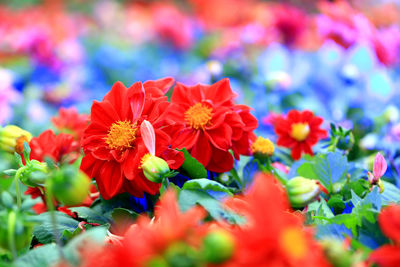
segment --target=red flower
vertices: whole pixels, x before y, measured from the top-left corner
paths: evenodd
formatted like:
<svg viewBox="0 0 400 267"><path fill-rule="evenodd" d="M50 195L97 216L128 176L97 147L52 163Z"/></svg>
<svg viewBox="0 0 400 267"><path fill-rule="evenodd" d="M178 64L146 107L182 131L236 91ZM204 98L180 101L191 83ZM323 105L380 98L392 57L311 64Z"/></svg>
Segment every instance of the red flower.
<svg viewBox="0 0 400 267"><path fill-rule="evenodd" d="M138 82L127 88L120 82L115 83L110 92L106 94L101 102L94 101L91 111L91 123L84 132L82 140L82 145L85 155L80 166L89 176L95 178L101 194L105 199L109 199L118 194L126 192L138 197L142 197L144 191L155 195L161 186L146 179L141 168L141 161L144 155L148 153L140 128L141 123L146 119L153 125L155 133L155 155L166 160L172 170L180 167L184 159L182 153L170 148L171 138L165 133L163 128L167 127L166 117L169 104L166 97L162 96L171 83L171 79L168 78L158 81L152 81L144 83Z"/></svg>
<svg viewBox="0 0 400 267"><path fill-rule="evenodd" d="M312 112L307 110L300 112L296 110L290 110L286 117L277 118L275 122L275 132L278 136L277 145L286 147L292 149L291 154L293 159L296 160L300 159L302 152L313 156L312 146L316 144L321 139L327 137L328 132L320 128L320 126L324 120L320 117L314 116Z"/></svg>
<svg viewBox="0 0 400 267"><path fill-rule="evenodd" d="M82 264L79 266L95 266L99 267L106 266L147 266L147 262L152 259L162 256L166 249L172 245L180 242L197 247L201 241L202 236L206 233L207 225L201 225L202 219L207 215L202 207L195 207L183 213L180 210L177 201L175 192L169 191L161 197L155 211L155 216L153 220L146 216L140 216L135 224L133 224L122 238L116 238L108 245L101 247L86 246L89 247L82 250Z"/></svg>
<svg viewBox="0 0 400 267"><path fill-rule="evenodd" d="M29 144L31 151L30 158L40 161L44 161L45 157L49 157L57 163L66 162L71 163L75 161L79 156L80 149L78 142L74 140L73 136L69 134L61 133L57 135L50 129L44 131L37 137L32 138Z"/></svg>
<svg viewBox="0 0 400 267"><path fill-rule="evenodd" d="M171 99L172 105L170 118L182 124L184 127L177 130L174 135L173 141L173 145L179 148L185 148L210 171L219 172L229 171L233 166L234 160L229 150L232 150L235 158L239 160L239 155L250 155L250 140L255 138L253 131L258 125L256 118L250 114L250 108L243 105L235 105L232 99L236 96L232 91L228 79L224 79L210 86L202 85L188 86L178 83L174 89Z"/></svg>
<svg viewBox="0 0 400 267"><path fill-rule="evenodd" d="M76 107L64 108L63 107L59 109L59 117L52 117L51 121L54 125L59 131L67 133L73 135L75 139L79 142L82 136L84 130L87 126L89 121L89 116L86 114L78 114Z"/></svg>
<svg viewBox="0 0 400 267"><path fill-rule="evenodd" d="M394 241L394 245L384 245L380 247L374 251L370 254L369 261L373 262L383 267L395 267L400 266L400 205L391 205L384 209L379 215L378 219L380 227L382 231L386 236Z"/></svg>
<svg viewBox="0 0 400 267"><path fill-rule="evenodd" d="M230 199L226 203L228 207L232 209L239 214L244 215L247 223L241 227L232 228L232 232L236 239L237 247L233 258L224 266L283 266L330 266L324 256L322 249L314 239L311 231L303 226L304 219L300 214L292 213L290 207L285 191L280 185L275 178L269 175L259 174L255 178L255 180L249 191L243 196Z"/></svg>

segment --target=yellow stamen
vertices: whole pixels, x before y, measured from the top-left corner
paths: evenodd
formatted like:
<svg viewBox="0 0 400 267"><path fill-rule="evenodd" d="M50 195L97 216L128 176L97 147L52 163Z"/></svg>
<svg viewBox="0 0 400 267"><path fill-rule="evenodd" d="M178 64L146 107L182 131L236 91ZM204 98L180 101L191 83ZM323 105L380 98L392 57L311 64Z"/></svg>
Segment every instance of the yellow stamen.
<svg viewBox="0 0 400 267"><path fill-rule="evenodd" d="M303 232L299 229L297 228L291 227L286 229L281 233L281 234L279 242L281 247L285 253L295 260L303 259L306 255L307 251L307 241L305 237Z"/></svg>
<svg viewBox="0 0 400 267"><path fill-rule="evenodd" d="M205 126L210 126L212 115L212 108L209 107L201 103L196 103L196 104L190 107L185 113L185 117L184 117L186 121L190 126L192 128L196 129L196 130L200 129L204 129Z"/></svg>
<svg viewBox="0 0 400 267"><path fill-rule="evenodd" d="M259 136L252 145L251 147L253 154L257 154L255 153L271 156L274 152L274 145L268 138L264 138L260 136Z"/></svg>
<svg viewBox="0 0 400 267"><path fill-rule="evenodd" d="M309 123L294 123L296 124L292 124L291 133L291 137L300 142L305 140L308 136L310 132L310 128L308 124Z"/></svg>
<svg viewBox="0 0 400 267"><path fill-rule="evenodd" d="M124 120L126 121L118 121L112 124L110 128L107 136L105 140L105 141L108 145L110 149L114 149L121 150L128 148L132 148L133 146L133 142L136 138L136 133L138 128L136 123L132 123L128 120Z"/></svg>

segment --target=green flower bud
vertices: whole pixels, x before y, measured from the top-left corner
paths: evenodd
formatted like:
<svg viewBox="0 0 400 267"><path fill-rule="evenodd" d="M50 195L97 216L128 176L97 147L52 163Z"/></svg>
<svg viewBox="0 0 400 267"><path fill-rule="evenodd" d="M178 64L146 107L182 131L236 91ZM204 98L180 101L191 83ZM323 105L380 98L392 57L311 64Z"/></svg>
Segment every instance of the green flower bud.
<svg viewBox="0 0 400 267"><path fill-rule="evenodd" d="M49 179L47 185L56 199L58 201L68 206L72 206L81 204L85 199L88 196L90 184L90 179L83 171L77 170L72 167L68 168L68 167L63 170L59 170L52 179Z"/></svg>
<svg viewBox="0 0 400 267"><path fill-rule="evenodd" d="M352 254L350 251L346 250L342 242L338 240L331 238L326 238L321 241L321 244L324 251L324 253L329 260L334 266L341 267L353 266L353 261Z"/></svg>
<svg viewBox="0 0 400 267"><path fill-rule="evenodd" d="M142 161L141 167L146 178L151 181L157 183L161 183L162 181L170 171L169 167L167 163L164 159L161 158L150 154L146 154L142 159L141 163Z"/></svg>
<svg viewBox="0 0 400 267"><path fill-rule="evenodd" d="M224 262L232 257L235 247L235 241L231 234L224 230L218 229L211 232L204 238L203 243L203 256L207 262L216 264Z"/></svg>
<svg viewBox="0 0 400 267"><path fill-rule="evenodd" d="M0 150L3 150L12 153L16 152L20 154L21 154L23 150L23 146L24 142L28 142L31 140L32 136L29 132L22 129L17 126L13 125L8 125L0 129Z"/></svg>
<svg viewBox="0 0 400 267"><path fill-rule="evenodd" d="M169 264L166 266L183 267L195 267L202 266L199 264L197 251L194 248L183 242L178 242L171 244L166 250L164 254L165 261Z"/></svg>
<svg viewBox="0 0 400 267"><path fill-rule="evenodd" d="M317 181L298 176L298 177L293 178L287 182L286 187L287 191L292 207L296 208L300 208L304 207L315 199L320 193L320 188Z"/></svg>
<svg viewBox="0 0 400 267"><path fill-rule="evenodd" d="M16 173L17 178L24 184L31 187L35 187L40 186L44 184L48 176L47 174L48 172L47 164L36 160L30 160L29 164L27 164L24 166L18 169Z"/></svg>

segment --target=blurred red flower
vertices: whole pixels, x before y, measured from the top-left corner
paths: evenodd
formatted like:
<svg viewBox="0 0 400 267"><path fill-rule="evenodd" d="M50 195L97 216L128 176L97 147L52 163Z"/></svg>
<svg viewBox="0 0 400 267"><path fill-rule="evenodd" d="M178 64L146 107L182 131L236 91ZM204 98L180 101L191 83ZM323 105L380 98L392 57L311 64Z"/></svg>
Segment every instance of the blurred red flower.
<svg viewBox="0 0 400 267"><path fill-rule="evenodd" d="M74 140L73 136L65 133L61 133L57 135L50 129L43 131L38 137L32 138L29 144L31 151L30 158L40 161L44 161L46 156L50 158L57 163L72 163L79 157L80 153L80 148L78 142Z"/></svg>
<svg viewBox="0 0 400 267"><path fill-rule="evenodd" d="M101 195L104 199L109 199L118 194L126 192L138 197L142 197L144 191L155 195L161 186L146 179L141 168L141 161L143 156L148 153L141 134L140 127L142 121L147 120L153 125L155 133L156 156L164 158L172 169L180 167L184 160L183 153L169 148L172 139L162 129L167 126L166 119L169 104L163 95L172 79L167 78L159 81L152 81L144 83L138 82L127 88L120 82L115 83L110 91L105 96L101 102L94 101L91 110L91 122L84 132L82 140L82 145L85 155L80 166L89 176L95 178Z"/></svg>
<svg viewBox="0 0 400 267"><path fill-rule="evenodd" d="M301 112L296 110L290 110L286 117L278 117L275 121L275 132L278 136L277 145L289 148L291 149L291 154L293 159L296 160L300 159L302 152L313 156L312 146L316 144L319 140L328 136L327 131L320 128L320 126L323 122L323 118L314 115L311 111L306 110Z"/></svg>
<svg viewBox="0 0 400 267"><path fill-rule="evenodd" d="M203 208L197 206L183 213L179 208L175 192L169 190L161 198L155 209L155 216L153 220L146 216L140 216L135 224L131 226L123 238L119 238L119 242L115 242L105 246L94 249L92 245L90 249L82 249L82 257L83 261L81 266L95 266L99 267L106 266L147 266L146 262L163 254L169 246L178 242L183 242L190 245L198 246L201 241L202 236L206 233L206 226L200 224L206 213Z"/></svg>
<svg viewBox="0 0 400 267"><path fill-rule="evenodd" d="M313 234L310 229L304 228L303 223L304 219L302 214L292 213L290 207L285 191L273 176L264 174L258 174L255 178L255 180L248 192L244 196L229 199L226 203L227 207L239 214L245 216L247 222L241 227L233 228L232 232L236 239L237 248L233 258L225 266L326 266L330 266L324 256L323 251L319 244L313 239Z"/></svg>
<svg viewBox="0 0 400 267"><path fill-rule="evenodd" d="M382 210L382 211L379 215L378 220L380 227L383 233L389 238L394 241L394 245L387 244L380 247L374 251L370 254L369 261L377 264L382 267L393 267L400 266L400 205L391 205Z"/></svg>
<svg viewBox="0 0 400 267"><path fill-rule="evenodd" d="M257 119L250 113L250 108L243 105L235 105L233 99L236 95L232 90L229 83L229 79L224 79L212 85L203 85L187 86L178 82L174 90L171 99L172 106L171 107L170 118L175 121L182 124L185 127L176 127L173 137L173 145L179 148L185 148L210 171L219 172L225 172L230 170L233 166L234 161L230 150L232 150L235 158L239 159L240 155L250 155L250 141L256 138L253 131L258 125Z"/></svg>
<svg viewBox="0 0 400 267"><path fill-rule="evenodd" d="M61 132L67 133L73 135L76 141L80 142L83 132L87 126L89 122L89 115L85 114L79 114L75 107L65 108L61 107L59 110L59 115L51 118L51 120L54 126Z"/></svg>

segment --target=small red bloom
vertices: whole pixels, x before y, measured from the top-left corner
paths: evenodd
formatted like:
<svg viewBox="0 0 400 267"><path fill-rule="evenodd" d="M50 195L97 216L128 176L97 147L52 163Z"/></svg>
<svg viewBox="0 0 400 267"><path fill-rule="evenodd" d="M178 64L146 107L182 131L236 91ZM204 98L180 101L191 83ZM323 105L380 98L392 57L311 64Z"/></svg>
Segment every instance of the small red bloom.
<svg viewBox="0 0 400 267"><path fill-rule="evenodd" d="M293 159L296 160L300 159L302 152L313 156L312 146L316 144L319 140L328 136L328 132L320 128L323 121L321 117L314 116L312 112L307 110L300 112L296 110L290 110L286 117L277 118L275 122L275 132L278 136L277 145L292 149L291 154Z"/></svg>
<svg viewBox="0 0 400 267"><path fill-rule="evenodd" d="M87 126L89 122L89 116L86 114L79 114L75 107L65 108L59 108L59 117L52 117L51 121L54 125L59 131L67 133L73 135L75 139L79 142L82 136L84 130Z"/></svg>
<svg viewBox="0 0 400 267"><path fill-rule="evenodd" d="M146 120L152 124L155 134L155 155L164 159L173 170L181 166L184 159L182 153L170 148L171 139L169 135L165 133L164 128L169 124L165 121L169 104L163 95L171 83L171 79L167 78L157 81L150 81L143 84L138 82L127 88L120 82L115 83L110 91L105 96L101 102L94 101L91 111L91 122L84 132L82 140L82 145L85 155L80 166L89 176L95 178L101 195L104 199L109 199L118 194L126 192L138 197L142 197L144 191L155 195L161 186L146 179L141 168L141 162L144 155L148 153L140 128L141 123Z"/></svg>
<svg viewBox="0 0 400 267"><path fill-rule="evenodd" d="M174 90L171 99L171 119L183 125L183 127L178 128L174 134L173 145L179 148L185 148L210 171L219 172L225 172L230 170L233 166L234 161L230 151L231 149L235 158L239 160L239 155L250 155L250 141L255 138L253 131L258 125L257 119L250 114L250 108L243 105L234 105L233 98L237 95L232 90L229 83L229 79L224 79L212 85L203 85L187 86L178 82Z"/></svg>
<svg viewBox="0 0 400 267"><path fill-rule="evenodd" d="M400 205L391 205L382 210L382 211L379 215L378 220L380 227L383 233L389 238L394 241L394 245L384 245L380 247L376 250L371 253L369 259L370 262L373 262L383 267L395 267L400 266Z"/></svg>
<svg viewBox="0 0 400 267"><path fill-rule="evenodd" d="M69 134L61 133L57 135L50 129L44 131L37 137L32 138L29 144L31 151L30 158L40 161L44 161L45 157L49 157L57 163L65 162L69 163L73 163L79 156L80 150L78 142L74 140L73 136Z"/></svg>

